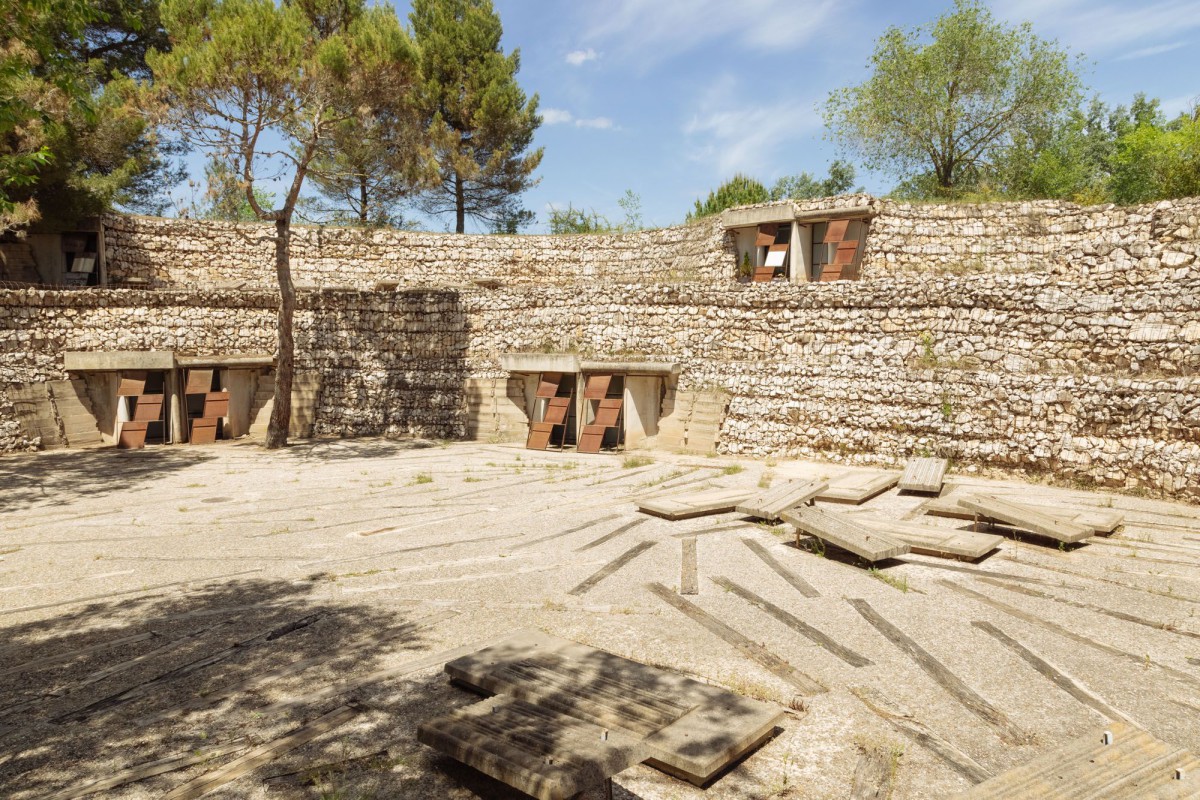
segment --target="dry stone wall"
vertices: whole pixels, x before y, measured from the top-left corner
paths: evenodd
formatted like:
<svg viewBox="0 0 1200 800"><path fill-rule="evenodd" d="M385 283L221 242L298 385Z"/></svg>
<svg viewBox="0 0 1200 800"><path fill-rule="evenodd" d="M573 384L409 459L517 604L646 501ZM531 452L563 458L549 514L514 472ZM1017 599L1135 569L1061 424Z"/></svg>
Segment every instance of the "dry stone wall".
<svg viewBox="0 0 1200 800"><path fill-rule="evenodd" d="M869 279L898 274L1049 272L1053 274L1079 276L1112 271L1154 271L1160 266L1175 268L1193 263L1200 252L1196 231L1200 229L1200 197L1125 208L1108 205L1087 207L1056 201L980 204L907 204L881 200L879 214L873 219L864 252L863 277Z"/></svg>
<svg viewBox="0 0 1200 800"><path fill-rule="evenodd" d="M722 282L733 277L734 245L715 218L696 225L609 235L520 236L438 234L380 229L299 226L293 227L291 252L294 280L298 286L373 289L383 283L407 287L459 287L487 281L531 285L561 285L582 282ZM103 221L109 280L116 285L135 277L154 287L221 287L270 288L275 285L273 230L272 226L111 215Z"/></svg>
<svg viewBox="0 0 1200 800"><path fill-rule="evenodd" d="M868 245L868 280L827 284L740 285L731 280L734 258L724 234L712 224L620 237L460 237L399 232L307 231L298 275L320 284L322 274L356 286L390 276L401 290L302 290L297 317L297 368L318 378L314 430L317 435L418 435L453 439L465 433L467 379L503 377L498 356L515 351L575 351L590 357L671 360L682 365L681 389L724 389L731 397L719 447L730 454L822 457L854 463L897 464L913 454L939 454L972 465L1054 471L1063 476L1118 487L1143 487L1200 501L1200 200L1125 209L1078 209L1051 203L979 208L970 216L959 206L900 206L881 200ZM147 271L168 264L162 282L190 275L198 290L0 291L0 451L32 446L15 425L5 386L62 379L64 350L170 350L197 355L273 351L276 297L265 285L254 290L205 289L214 269L232 280L249 268L234 227L122 217L126 239L107 230L126 263ZM953 233L998 255L980 271L951 268L959 253L927 250ZM546 259L541 273L511 273L515 250ZM1038 232L1013 233L1030 208L1041 214ZM494 288L467 284L462 271L498 280ZM660 279L666 262L691 273L676 281ZM637 241L652 255L639 260Z"/></svg>
<svg viewBox="0 0 1200 800"><path fill-rule="evenodd" d="M320 377L314 432L318 435L417 435L456 439L466 431L465 383L469 377L502 377L498 355L513 351L570 350L585 356L666 359L682 364L681 388L725 389L732 401L720 438L721 451L739 455L813 456L855 463L897 464L913 454L940 454L968 464L1057 472L1066 477L1118 487L1140 487L1200 499L1200 268L1159 268L1153 275L1112 272L1068 281L1046 274L898 277L863 282L790 286L615 285L408 290L387 292L302 291L297 319L297 368ZM63 349L166 349L201 354L272 350L275 301L269 292L53 291L0 292L0 373L8 383L61 379Z"/></svg>

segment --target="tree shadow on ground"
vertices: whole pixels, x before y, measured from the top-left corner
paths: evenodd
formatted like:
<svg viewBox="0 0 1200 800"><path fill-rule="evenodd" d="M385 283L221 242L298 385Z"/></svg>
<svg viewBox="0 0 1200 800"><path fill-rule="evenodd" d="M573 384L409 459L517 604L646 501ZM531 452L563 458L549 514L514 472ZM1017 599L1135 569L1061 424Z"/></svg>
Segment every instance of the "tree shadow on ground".
<svg viewBox="0 0 1200 800"><path fill-rule="evenodd" d="M348 461L366 459L387 458L419 451L427 451L440 449L439 443L425 439L396 439L369 438L365 439L312 439L293 442L276 452L302 460L317 460L325 462Z"/></svg>
<svg viewBox="0 0 1200 800"><path fill-rule="evenodd" d="M37 797L112 775L131 766L216 745L239 743L242 750L219 754L208 762L100 793L106 797L158 795L239 756L256 743L274 740L312 719L361 697L370 687L318 694L335 683L419 658L431 647L428 635L434 624L453 614L330 603L317 597L317 583L245 579L195 590L94 603L72 613L4 627L0 655L0 777L0 796ZM403 692L394 705L359 708L355 718L303 748L280 756L284 763L300 754L301 766L342 761L363 751L375 752L399 736L412 736L416 723L411 707L427 703L419 692ZM386 784L396 765L390 758L384 767L370 767ZM307 788L298 785L295 796L309 796Z"/></svg>
<svg viewBox="0 0 1200 800"><path fill-rule="evenodd" d="M216 457L200 448L154 447L140 450L122 450L114 448L62 451L34 454L15 454L0 459L0 485L5 487L0 497L0 511L13 511L128 493L142 483L158 479L172 472L189 468Z"/></svg>

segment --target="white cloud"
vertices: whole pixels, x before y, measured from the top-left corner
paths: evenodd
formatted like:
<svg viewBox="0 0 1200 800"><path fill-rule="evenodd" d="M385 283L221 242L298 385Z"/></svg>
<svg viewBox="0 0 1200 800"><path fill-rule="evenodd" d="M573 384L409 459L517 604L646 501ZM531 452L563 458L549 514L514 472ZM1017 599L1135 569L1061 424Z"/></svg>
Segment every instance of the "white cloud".
<svg viewBox="0 0 1200 800"><path fill-rule="evenodd" d="M732 40L749 49L770 50L795 49L819 36L839 12L847 11L848 5L837 0L745 0L735 3L728 0L614 0L614 2L592 4L593 14L588 31L589 38L601 41L610 41L627 57L643 61L653 61L679 54L710 43L720 46Z"/></svg>
<svg viewBox="0 0 1200 800"><path fill-rule="evenodd" d="M572 122L574 118L570 111L552 108L545 108L540 110L544 125L568 124Z"/></svg>
<svg viewBox="0 0 1200 800"><path fill-rule="evenodd" d="M1041 35L1057 37L1060 41L1091 56L1122 52L1139 42L1178 37L1184 31L1200 28L1200 0L1153 0L1139 3L1089 0L998 0L994 5L995 14L1011 21L1030 20ZM1128 58L1139 57L1129 53Z"/></svg>
<svg viewBox="0 0 1200 800"><path fill-rule="evenodd" d="M1184 113L1191 113L1193 109L1200 107L1200 94L1190 94L1169 98L1163 99L1160 104L1160 108L1168 120L1173 119Z"/></svg>
<svg viewBox="0 0 1200 800"><path fill-rule="evenodd" d="M575 117L570 111L559 109L547 108L540 111L544 125L556 125L560 124L573 125L578 128L588 128L605 130L614 128L614 122L609 117L579 118Z"/></svg>
<svg viewBox="0 0 1200 800"><path fill-rule="evenodd" d="M613 128L613 122L610 118L604 117L597 117L588 119L576 119L574 124L578 127L590 128L607 130Z"/></svg>
<svg viewBox="0 0 1200 800"><path fill-rule="evenodd" d="M594 60L598 58L597 52L591 48L584 50L577 50L569 52L565 57L565 62L573 66L580 66L586 62Z"/></svg>
<svg viewBox="0 0 1200 800"><path fill-rule="evenodd" d="M717 81L699 101L695 111L684 125L682 131L688 142L689 158L711 165L717 176L728 177L737 171L760 176L779 172L781 165L792 163L782 151L784 144L820 127L823 122L810 103L794 100L767 105L756 100L752 93L741 91L738 82L729 74Z"/></svg>
<svg viewBox="0 0 1200 800"><path fill-rule="evenodd" d="M1172 51L1184 46L1185 42L1179 41L1177 42L1156 45L1142 48L1122 54L1116 60L1121 61L1145 58L1161 54Z"/></svg>

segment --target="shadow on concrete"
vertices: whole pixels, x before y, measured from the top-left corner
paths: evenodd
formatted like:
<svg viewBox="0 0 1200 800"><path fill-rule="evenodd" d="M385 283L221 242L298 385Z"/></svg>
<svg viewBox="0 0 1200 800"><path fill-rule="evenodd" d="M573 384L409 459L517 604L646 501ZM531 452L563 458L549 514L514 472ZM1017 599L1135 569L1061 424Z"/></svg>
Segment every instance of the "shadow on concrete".
<svg viewBox="0 0 1200 800"><path fill-rule="evenodd" d="M0 511L14 511L130 492L144 483L213 459L214 455L204 449L162 446L136 450L105 448L46 452L34 454L14 454L0 458Z"/></svg>
<svg viewBox="0 0 1200 800"><path fill-rule="evenodd" d="M382 758L368 759L354 768L315 776L322 792L353 786L352 796L406 796L428 771L405 769L401 765L431 755L414 740L417 722L440 712L453 692L435 669L326 696L316 694L339 681L419 659L433 648L427 634L447 613L421 624L434 613L332 603L319 599L321 584L272 580L234 580L191 591L174 590L117 601L97 602L60 615L4 626L0 636L0 797L38 797L113 775L132 766L217 745L242 743L242 749L95 796L121 796L125 790L157 796L333 710L350 704L359 712L352 720L243 777L228 790L240 795L269 776L387 750ZM308 784L283 782L273 796L313 797ZM282 700L295 701L290 707L271 706Z"/></svg>

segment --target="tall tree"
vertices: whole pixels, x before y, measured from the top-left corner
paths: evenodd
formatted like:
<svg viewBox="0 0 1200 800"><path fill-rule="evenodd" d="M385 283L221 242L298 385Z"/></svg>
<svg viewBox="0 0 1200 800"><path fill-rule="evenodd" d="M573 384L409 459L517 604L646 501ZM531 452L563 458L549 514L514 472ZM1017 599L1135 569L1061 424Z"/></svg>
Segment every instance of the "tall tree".
<svg viewBox="0 0 1200 800"><path fill-rule="evenodd" d="M421 50L421 99L441 177L436 188L423 194L423 210L434 215L454 213L456 233L464 233L467 216L492 224L506 217L507 202L538 182L531 176L542 160L543 148L530 149L535 131L540 124L537 94L527 100L515 77L520 65L519 49L506 56L499 46L503 27L489 0L414 0L410 17L415 39Z"/></svg>
<svg viewBox="0 0 1200 800"><path fill-rule="evenodd" d="M737 174L709 193L705 201L695 200L693 211L686 214L688 222L719 213L728 208L766 202L771 199L769 192L761 182L743 174Z"/></svg>
<svg viewBox="0 0 1200 800"><path fill-rule="evenodd" d="M912 32L890 27L878 41L869 64L873 74L862 84L832 92L825 107L826 125L846 150L859 154L867 167L888 171L906 180L928 172L938 193L951 196L987 169L1020 133L1058 124L1078 105L1082 86L1066 51L1035 34L1028 22L1013 27L996 20L979 0L956 0L954 11Z"/></svg>
<svg viewBox="0 0 1200 800"><path fill-rule="evenodd" d="M290 269L290 226L303 187L318 154L336 127L354 118L367 119L404 96L413 86L417 52L392 9L379 6L365 9L362 0L298 0L277 6L273 0L165 0L161 11L175 47L168 53L152 52L147 58L173 115L171 120L186 140L230 164L238 175L248 204L257 219L274 223L274 259L280 294L277 365L274 404L265 444L270 449L286 445L290 422L294 353L293 320L296 297ZM287 190L274 208L261 205L261 181L282 177Z"/></svg>
<svg viewBox="0 0 1200 800"><path fill-rule="evenodd" d="M158 141L155 126L156 110L137 80L149 77L144 55L152 47L166 48L168 41L159 20L157 0L99 0L87 4L80 15L73 0L31 0L15 4L19 11L0 11L5 23L6 58L23 53L26 61L21 83L26 96L35 98L36 115L18 128L27 140L34 135L44 149L44 160L12 197L35 209L48 224L62 227L74 224L80 217L101 212L115 205L142 211L160 211L166 204L165 189L181 180L184 171L171 161L176 152Z"/></svg>

